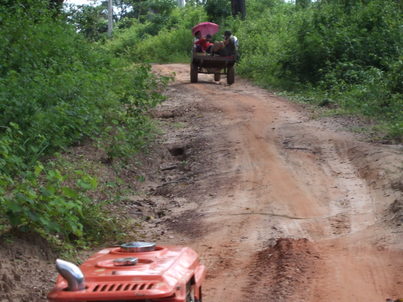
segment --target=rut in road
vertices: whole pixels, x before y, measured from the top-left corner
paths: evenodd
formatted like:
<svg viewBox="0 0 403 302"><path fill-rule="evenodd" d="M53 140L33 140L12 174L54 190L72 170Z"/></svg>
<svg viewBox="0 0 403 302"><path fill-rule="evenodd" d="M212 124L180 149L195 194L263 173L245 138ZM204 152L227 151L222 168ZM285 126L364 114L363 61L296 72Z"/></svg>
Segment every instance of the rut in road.
<svg viewBox="0 0 403 302"><path fill-rule="evenodd" d="M204 285L204 302L229 301L383 301L387 298L403 295L403 243L401 226L386 223L385 214L394 198L401 196L401 191L389 196L360 176L373 168L363 159L367 153L369 162L375 151L382 152L389 162L401 162L402 156L396 150L357 142L352 136L343 132L334 132L321 121L313 120L301 107L241 80L234 85L214 84L211 76L201 74L199 84L189 84L189 66L180 64L154 66L155 70L164 73L176 72L176 80L167 91L168 98L164 108L197 107L199 116L196 134L206 142L204 159L209 169L197 175L186 197L198 200L198 208L188 215L192 221L177 229L187 244L199 251L208 269L208 277ZM360 170L357 162L368 168Z"/></svg>

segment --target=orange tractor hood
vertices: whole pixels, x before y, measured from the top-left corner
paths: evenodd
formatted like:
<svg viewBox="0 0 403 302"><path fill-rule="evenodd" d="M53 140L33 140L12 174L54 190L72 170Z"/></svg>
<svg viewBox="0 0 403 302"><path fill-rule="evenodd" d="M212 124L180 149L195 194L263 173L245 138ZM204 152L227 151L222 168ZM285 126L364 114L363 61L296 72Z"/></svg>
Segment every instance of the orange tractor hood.
<svg viewBox="0 0 403 302"><path fill-rule="evenodd" d="M141 300L172 301L184 301L186 293L186 284L191 282L199 287L205 276L205 267L200 264L198 254L188 247L166 246L156 246L154 251L140 252L129 252L120 247L108 248L102 250L93 255L84 263L80 267L85 279L84 290L68 291L68 282L59 274L54 289L49 293L48 298L51 302L86 301L130 301ZM121 266L116 264L120 260L137 258L137 264Z"/></svg>

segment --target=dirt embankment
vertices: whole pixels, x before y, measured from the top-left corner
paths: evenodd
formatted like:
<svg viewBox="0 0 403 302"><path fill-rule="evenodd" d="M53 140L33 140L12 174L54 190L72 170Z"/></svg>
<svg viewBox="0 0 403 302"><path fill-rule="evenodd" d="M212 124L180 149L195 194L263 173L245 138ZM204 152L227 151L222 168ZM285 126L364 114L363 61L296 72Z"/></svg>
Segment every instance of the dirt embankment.
<svg viewBox="0 0 403 302"><path fill-rule="evenodd" d="M202 75L198 84L189 84L189 69L188 65L175 64L154 66L156 71L165 74L176 72L176 81L169 86L166 92L168 99L153 114L164 131L152 152L141 158L142 166L132 166L124 171L122 177L128 180L143 176L141 182L134 182L139 194L125 197L118 208L141 224L144 231L136 235L139 239L156 240L162 243L189 245L198 251L208 269L208 277L204 285L204 301L242 302L289 301L358 301L382 301L403 296L403 236L402 147L366 143L347 131L333 118L313 119L305 109L239 79L231 86L213 81L212 76ZM12 246L0 248L0 255L6 258L2 263L0 285L7 293L0 297L8 301L42 301L54 275L52 255L34 254L32 258L43 259L18 277L30 254L24 253L22 262L14 257ZM40 275L39 294L29 300L29 292L35 292L29 284L29 280ZM25 294L16 295L17 287ZM14 282L15 287L3 286Z"/></svg>

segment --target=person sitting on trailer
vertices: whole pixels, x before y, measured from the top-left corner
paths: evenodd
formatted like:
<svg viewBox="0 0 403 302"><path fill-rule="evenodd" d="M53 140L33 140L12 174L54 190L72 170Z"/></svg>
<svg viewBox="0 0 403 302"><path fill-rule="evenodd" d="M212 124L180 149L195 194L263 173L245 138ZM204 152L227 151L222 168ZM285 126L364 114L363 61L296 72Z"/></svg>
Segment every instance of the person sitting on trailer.
<svg viewBox="0 0 403 302"><path fill-rule="evenodd" d="M213 45L212 41L211 43L212 36L209 34L206 35L206 38L202 38L200 32L195 33L197 34L199 33L200 38L196 41L194 43L196 47L196 52L201 52L203 53L210 52L210 50Z"/></svg>
<svg viewBox="0 0 403 302"><path fill-rule="evenodd" d="M201 37L201 33L202 32L198 31L193 35L195 35L194 42L194 48L196 52L201 52L201 48L199 44L200 44L199 42L202 36Z"/></svg>
<svg viewBox="0 0 403 302"><path fill-rule="evenodd" d="M224 41L214 43L214 45L212 49L213 53L222 56L234 56L237 54L238 44L238 39L229 31L225 31L224 34Z"/></svg>
<svg viewBox="0 0 403 302"><path fill-rule="evenodd" d="M207 34L206 37L206 51L207 53L211 53L212 52L212 48L214 44L212 41L212 36L209 34Z"/></svg>

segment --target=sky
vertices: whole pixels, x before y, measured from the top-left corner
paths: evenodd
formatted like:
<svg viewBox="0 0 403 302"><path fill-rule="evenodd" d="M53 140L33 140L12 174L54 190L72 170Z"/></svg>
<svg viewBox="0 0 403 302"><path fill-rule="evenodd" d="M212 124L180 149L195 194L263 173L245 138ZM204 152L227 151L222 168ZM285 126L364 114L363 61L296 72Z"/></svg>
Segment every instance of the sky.
<svg viewBox="0 0 403 302"><path fill-rule="evenodd" d="M65 0L64 3L69 4L81 5L85 4L89 4L93 1L87 0Z"/></svg>

